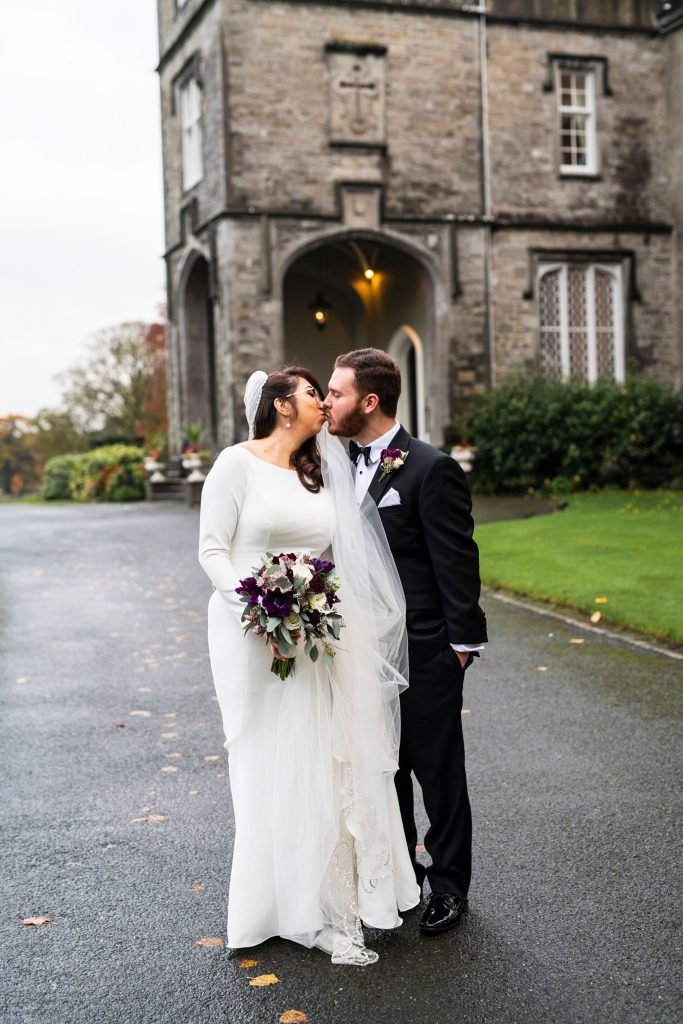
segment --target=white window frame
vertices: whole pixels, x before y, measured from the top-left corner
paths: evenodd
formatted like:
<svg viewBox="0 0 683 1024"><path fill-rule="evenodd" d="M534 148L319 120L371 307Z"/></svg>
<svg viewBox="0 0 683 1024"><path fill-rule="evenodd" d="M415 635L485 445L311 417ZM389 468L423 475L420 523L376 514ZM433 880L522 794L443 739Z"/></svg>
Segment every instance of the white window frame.
<svg viewBox="0 0 683 1024"><path fill-rule="evenodd" d="M203 179L203 95L200 83L195 75L190 75L178 85L178 104L180 113L183 191L187 192Z"/></svg>
<svg viewBox="0 0 683 1024"><path fill-rule="evenodd" d="M614 379L622 383L625 378L624 314L623 295L623 267L618 264L587 263L581 265L586 273L586 329L587 351L587 383L595 383L598 378L597 367L597 327L595 319L595 271L607 273L612 279L614 319L613 329L614 345ZM561 378L567 380L570 376L570 332L569 315L568 262L540 263L537 273L536 294L539 295L542 278L549 273L559 271L560 348ZM541 327L539 310L539 346L541 341Z"/></svg>
<svg viewBox="0 0 683 1024"><path fill-rule="evenodd" d="M596 82L596 69L591 67L579 68L564 67L559 62L555 69L556 78L555 85L557 100L557 115L559 168L562 176L575 176L596 175L599 169L597 135ZM586 157L586 165L564 163L562 140L562 119L565 116L585 117ZM573 103L563 106L562 99L563 90L560 77L564 74L572 76L572 93L574 93L573 78L577 75L585 75L585 84L586 102L584 107Z"/></svg>

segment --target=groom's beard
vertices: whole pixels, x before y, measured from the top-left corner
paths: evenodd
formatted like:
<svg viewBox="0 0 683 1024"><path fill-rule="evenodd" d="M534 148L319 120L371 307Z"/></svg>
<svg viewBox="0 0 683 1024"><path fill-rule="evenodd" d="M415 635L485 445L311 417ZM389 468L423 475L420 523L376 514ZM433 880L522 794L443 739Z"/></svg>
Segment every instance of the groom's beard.
<svg viewBox="0 0 683 1024"><path fill-rule="evenodd" d="M334 424L334 426L330 425L329 429L331 434L347 438L352 438L358 436L363 430L367 424L367 417L361 410L360 401L343 417Z"/></svg>

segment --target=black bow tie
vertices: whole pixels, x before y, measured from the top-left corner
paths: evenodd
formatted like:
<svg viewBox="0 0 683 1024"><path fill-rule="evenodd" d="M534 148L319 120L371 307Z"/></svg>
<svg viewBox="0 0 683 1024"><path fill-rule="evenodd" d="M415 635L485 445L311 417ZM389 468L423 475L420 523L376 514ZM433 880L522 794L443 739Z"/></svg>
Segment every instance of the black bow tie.
<svg viewBox="0 0 683 1024"><path fill-rule="evenodd" d="M348 450L349 457L354 464L356 464L359 456L363 456L366 466L369 466L371 450L371 446L363 447L359 446L355 441L350 440L349 445L349 452Z"/></svg>

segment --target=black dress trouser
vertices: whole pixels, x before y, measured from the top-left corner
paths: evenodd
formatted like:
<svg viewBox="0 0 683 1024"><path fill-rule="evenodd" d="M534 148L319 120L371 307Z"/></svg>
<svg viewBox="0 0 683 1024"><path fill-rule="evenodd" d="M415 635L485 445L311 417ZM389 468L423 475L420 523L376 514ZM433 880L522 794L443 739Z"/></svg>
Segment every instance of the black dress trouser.
<svg viewBox="0 0 683 1024"><path fill-rule="evenodd" d="M415 860L417 833L415 821L412 772L420 784L430 825L423 842L433 862L425 871L432 891L467 897L471 874L472 820L465 773L465 756L461 717L464 671L455 652L448 645L427 662L416 667L411 662L409 687L401 696L401 737L398 770L395 781L406 839L418 882L423 883L425 868Z"/></svg>

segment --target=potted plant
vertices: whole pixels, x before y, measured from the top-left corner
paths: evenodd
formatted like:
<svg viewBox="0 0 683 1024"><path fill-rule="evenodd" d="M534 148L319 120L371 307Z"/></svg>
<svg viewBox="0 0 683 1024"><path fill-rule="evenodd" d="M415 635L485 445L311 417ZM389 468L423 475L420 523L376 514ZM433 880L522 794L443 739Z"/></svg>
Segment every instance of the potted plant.
<svg viewBox="0 0 683 1024"><path fill-rule="evenodd" d="M182 451L183 455L182 464L185 469L192 470L198 470L202 464L202 456L205 451L201 446L201 442L205 429L201 421L196 421L185 426L184 431L187 440L183 447Z"/></svg>

